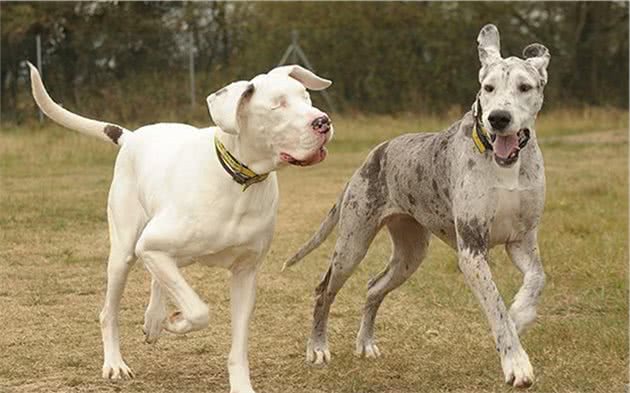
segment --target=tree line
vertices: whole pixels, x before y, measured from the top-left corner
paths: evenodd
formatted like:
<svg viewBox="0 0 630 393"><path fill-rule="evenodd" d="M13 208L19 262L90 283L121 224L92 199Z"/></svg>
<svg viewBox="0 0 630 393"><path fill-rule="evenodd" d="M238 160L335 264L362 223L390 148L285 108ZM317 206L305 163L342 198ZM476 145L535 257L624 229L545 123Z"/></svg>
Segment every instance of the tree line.
<svg viewBox="0 0 630 393"><path fill-rule="evenodd" d="M278 3L210 2L115 2L46 3L4 3L0 4L1 32L1 120L19 122L34 117L34 105L28 91L28 75L24 60L36 61L35 38L38 34L42 40L44 81L55 99L84 113L121 122L200 119L207 117L204 97L230 81L250 78L275 66L290 43L292 31L299 31L299 43L317 72L334 80L330 94L338 108L345 111L389 113L406 112L435 112L470 106L478 89L476 38L480 28L488 22L499 26L503 54L520 56L523 48L531 42L542 42L551 52L550 81L546 91L546 106L628 106L628 2L464 2L348 3L312 2ZM194 50L197 106L191 110L188 87L190 47Z"/></svg>

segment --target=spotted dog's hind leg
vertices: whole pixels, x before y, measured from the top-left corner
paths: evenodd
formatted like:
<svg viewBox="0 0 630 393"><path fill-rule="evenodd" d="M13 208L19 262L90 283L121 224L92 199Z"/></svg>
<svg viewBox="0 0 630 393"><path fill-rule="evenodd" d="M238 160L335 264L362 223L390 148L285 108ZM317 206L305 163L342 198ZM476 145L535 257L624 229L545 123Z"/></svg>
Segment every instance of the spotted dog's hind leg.
<svg viewBox="0 0 630 393"><path fill-rule="evenodd" d="M307 344L306 357L307 361L316 364L329 363L331 358L327 342L327 323L331 306L337 294L357 266L363 259L374 237L380 228L377 221L373 219L367 219L366 215L351 213L352 219L344 222L344 213L342 213L339 229L339 234L329 268L316 290L316 301L313 316L312 332Z"/></svg>
<svg viewBox="0 0 630 393"><path fill-rule="evenodd" d="M506 249L512 261L523 274L523 283L515 297L509 313L513 320L520 335L531 324L536 320L536 307L545 282L545 277L539 253L536 232L532 231L526 235L524 239L518 242L508 243Z"/></svg>
<svg viewBox="0 0 630 393"><path fill-rule="evenodd" d="M393 248L389 264L385 270L368 282L368 293L360 328L357 336L356 347L356 355L369 358L380 356L380 352L374 341L374 325L377 312L386 295L401 285L417 270L426 254L431 233L413 218L405 215L397 215L388 219L386 224L390 234Z"/></svg>

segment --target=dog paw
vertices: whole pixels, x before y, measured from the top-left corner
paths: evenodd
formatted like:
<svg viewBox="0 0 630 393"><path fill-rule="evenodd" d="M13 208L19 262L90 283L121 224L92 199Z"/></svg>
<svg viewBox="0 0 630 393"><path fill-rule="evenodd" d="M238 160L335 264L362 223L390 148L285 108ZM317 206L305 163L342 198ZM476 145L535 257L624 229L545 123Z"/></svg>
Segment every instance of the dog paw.
<svg viewBox="0 0 630 393"><path fill-rule="evenodd" d="M526 353L522 351L521 352L506 356L502 361L502 366L505 377L505 383L516 388L526 388L531 386L534 381L534 375L532 366Z"/></svg>
<svg viewBox="0 0 630 393"><path fill-rule="evenodd" d="M521 306L516 303L509 309L509 314L513 321L515 325L516 329L519 334L523 333L535 322L536 318L536 308L534 307Z"/></svg>
<svg viewBox="0 0 630 393"><path fill-rule="evenodd" d="M192 329L192 325L183 315L181 311L174 311L164 322L164 329L171 333L178 334L184 334L190 332Z"/></svg>
<svg viewBox="0 0 630 393"><path fill-rule="evenodd" d="M204 307L197 310L185 317L181 311L174 312L165 320L163 326L166 331L176 334L183 334L205 328L209 325L209 316L207 307Z"/></svg>
<svg viewBox="0 0 630 393"><path fill-rule="evenodd" d="M307 344L306 355L306 361L315 365L324 365L331 362L331 355L326 341L319 343L314 343L310 338Z"/></svg>
<svg viewBox="0 0 630 393"><path fill-rule="evenodd" d="M158 339L164 327L165 322L166 318L156 317L147 315L145 317L145 321L143 325L142 330L145 336L145 342L149 344L154 344Z"/></svg>
<svg viewBox="0 0 630 393"><path fill-rule="evenodd" d="M230 393L255 393L255 392L252 387L244 387L238 388L238 387L236 388L232 388L230 389Z"/></svg>
<svg viewBox="0 0 630 393"><path fill-rule="evenodd" d="M373 340L364 341L362 340L357 340L356 346L355 355L359 357L372 358L377 358L381 356L381 352Z"/></svg>
<svg viewBox="0 0 630 393"><path fill-rule="evenodd" d="M131 379L135 377L133 372L122 359L116 362L105 362L102 369L102 378L112 380L127 379Z"/></svg>

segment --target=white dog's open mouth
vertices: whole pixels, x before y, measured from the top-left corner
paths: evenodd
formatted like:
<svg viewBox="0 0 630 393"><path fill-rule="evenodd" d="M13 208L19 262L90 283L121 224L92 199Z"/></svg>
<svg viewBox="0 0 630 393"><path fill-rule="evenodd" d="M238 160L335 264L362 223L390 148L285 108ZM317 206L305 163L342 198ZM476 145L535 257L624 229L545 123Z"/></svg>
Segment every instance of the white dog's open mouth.
<svg viewBox="0 0 630 393"><path fill-rule="evenodd" d="M325 146L321 146L316 152L307 158L303 160L299 160L293 157L287 153L281 153L280 158L284 161L292 165L301 166L308 166L316 164L324 160L327 155L327 150Z"/></svg>
<svg viewBox="0 0 630 393"><path fill-rule="evenodd" d="M509 166L518 160L519 154L521 149L527 142L530 133L529 129L522 129L517 134L505 135L504 136L495 134L492 142L495 160L500 166Z"/></svg>

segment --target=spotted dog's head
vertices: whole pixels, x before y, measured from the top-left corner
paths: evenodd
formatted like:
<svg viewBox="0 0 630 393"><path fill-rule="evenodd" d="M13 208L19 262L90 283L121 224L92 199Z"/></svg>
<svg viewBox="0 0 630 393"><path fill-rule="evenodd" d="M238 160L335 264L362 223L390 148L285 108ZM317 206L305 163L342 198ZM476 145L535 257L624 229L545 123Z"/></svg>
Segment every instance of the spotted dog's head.
<svg viewBox="0 0 630 393"><path fill-rule="evenodd" d="M518 159L520 149L534 130L534 123L543 103L543 91L547 81L547 68L550 58L549 50L543 45L536 43L526 46L523 51L523 59L515 57L502 58L500 52L500 41L498 29L490 23L482 28L478 37L478 50L481 67L479 73L480 90L474 108L478 119L491 136L495 160L497 164L504 167L513 165Z"/></svg>
<svg viewBox="0 0 630 393"><path fill-rule="evenodd" d="M322 90L331 85L331 81L319 77L310 71L296 65L276 67L268 73L259 75L249 81L237 81L208 96L207 101L211 117L217 126L227 133L237 134L254 141L262 148L269 150L273 156L276 165L289 164L303 166L316 164L326 158L326 150L324 146L332 137L334 130L330 119L327 114L313 106L307 89L314 90Z"/></svg>

